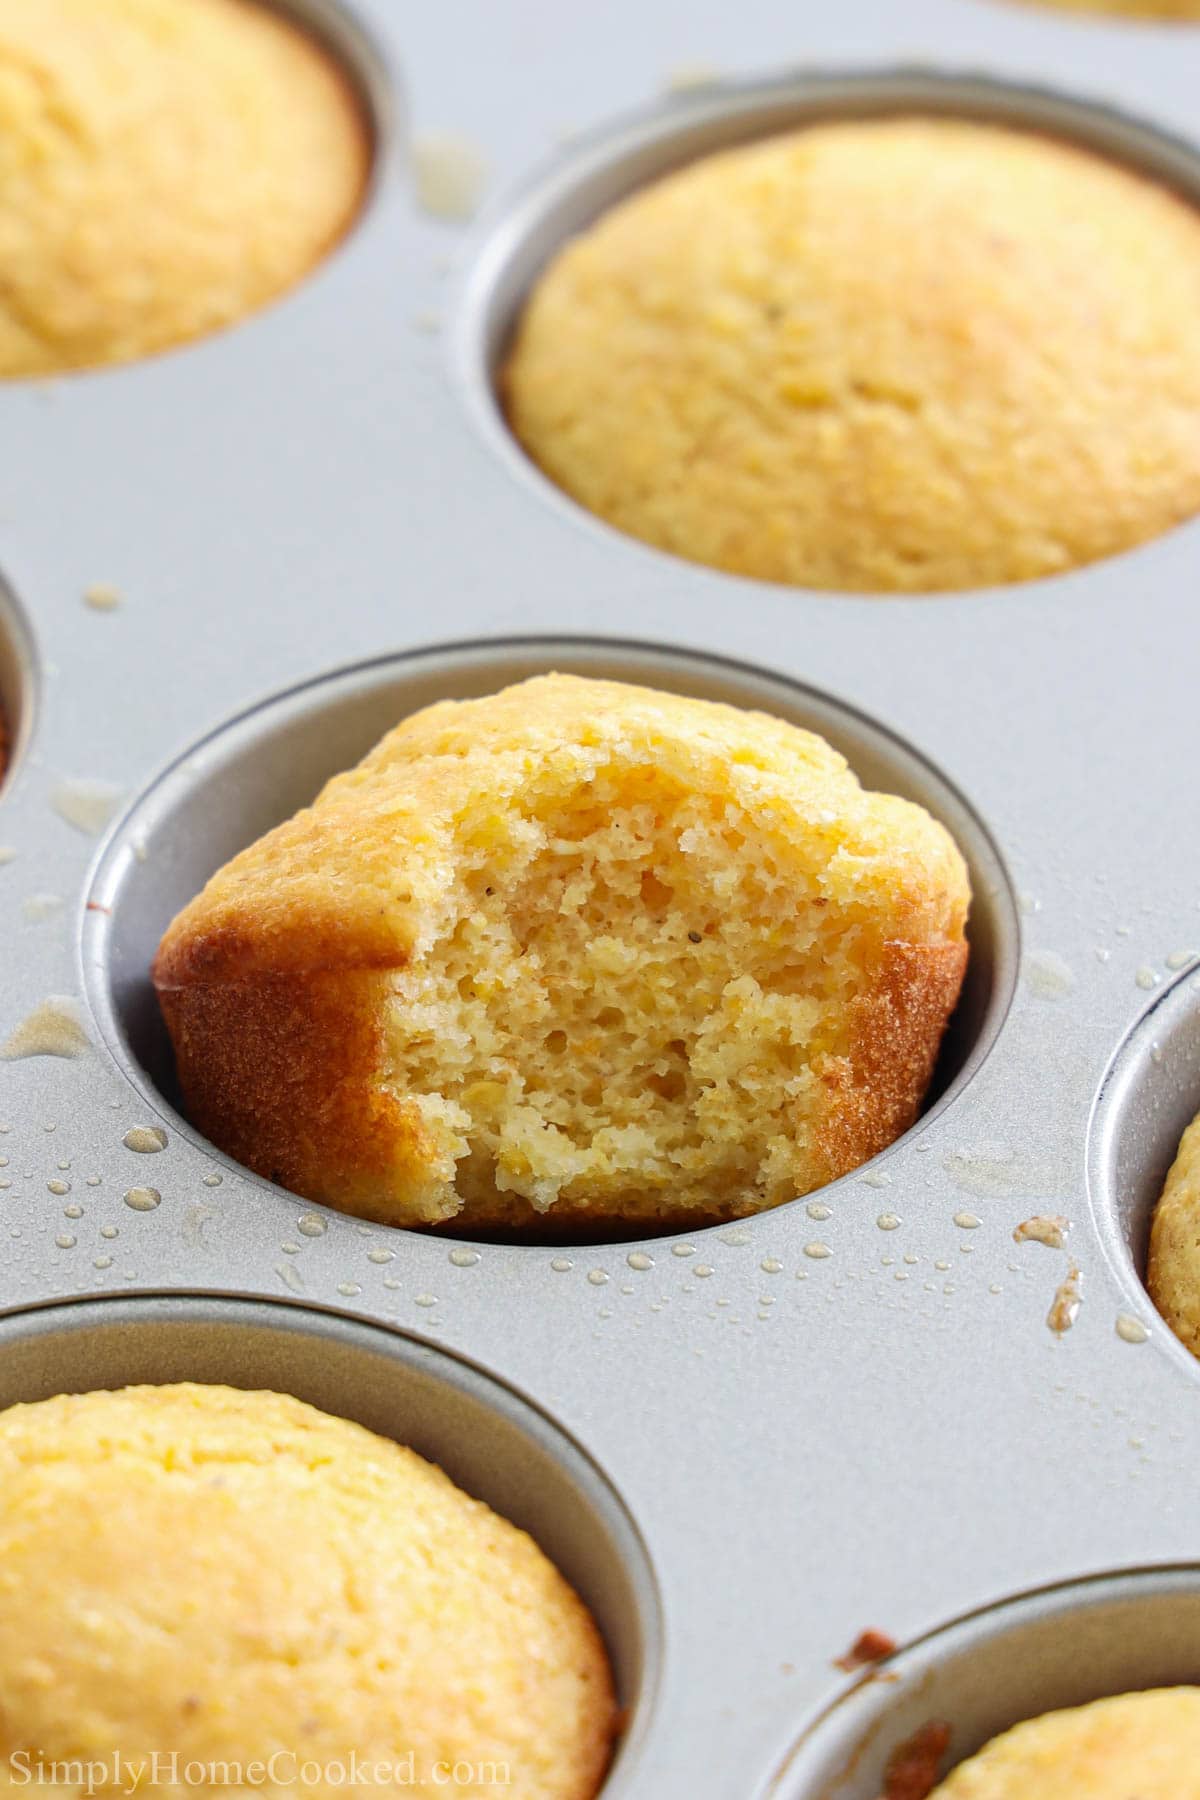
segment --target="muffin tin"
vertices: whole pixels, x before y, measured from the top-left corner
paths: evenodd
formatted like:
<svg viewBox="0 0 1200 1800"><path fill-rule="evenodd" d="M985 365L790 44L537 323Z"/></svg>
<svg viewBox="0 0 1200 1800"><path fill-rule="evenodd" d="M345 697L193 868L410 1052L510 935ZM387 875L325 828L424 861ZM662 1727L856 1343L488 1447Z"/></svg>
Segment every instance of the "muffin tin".
<svg viewBox="0 0 1200 1800"><path fill-rule="evenodd" d="M1186 798L1194 762L1200 520L1114 561L1032 586L909 601L809 595L694 569L614 534L551 489L507 438L490 380L518 296L559 239L639 181L706 149L813 116L930 107L1027 123L1100 145L1200 196L1200 29L1121 25L980 0L848 0L804 18L761 0L730 8L618 0L588 18L533 0L420 9L294 1L358 71L377 123L378 161L370 203L346 244L291 297L232 331L140 366L0 391L0 688L16 750L0 799L1 1038L44 1004L87 1030L87 1052L7 1061L0 1076L0 1401L107 1383L186 1376L279 1386L408 1439L537 1536L595 1608L614 1656L631 1727L604 1794L687 1800L875 1800L890 1743L936 1713L955 1724L955 1756L1027 1713L1126 1687L1200 1678L1197 1367L1154 1314L1140 1282L1149 1210L1183 1124L1200 1106L1200 853ZM570 1246L452 1242L362 1223L294 1199L211 1151L177 1112L146 964L170 913L225 856L299 804L409 707L551 667L589 670L766 707L825 731L868 781L920 799L952 828L973 866L972 973L925 1117L881 1158L818 1195L731 1227L639 1242ZM491 199L469 232L417 210L407 172L409 132L457 132L485 154ZM903 1646L884 1669L846 1676L833 1662L870 1625ZM1083 1272L1078 1319L1060 1336L1045 1319L1071 1265ZM1064 1252L1011 1237L1031 1214L1072 1219ZM711 62L717 83L677 93L670 71ZM97 581L120 589L115 611L83 605Z"/></svg>

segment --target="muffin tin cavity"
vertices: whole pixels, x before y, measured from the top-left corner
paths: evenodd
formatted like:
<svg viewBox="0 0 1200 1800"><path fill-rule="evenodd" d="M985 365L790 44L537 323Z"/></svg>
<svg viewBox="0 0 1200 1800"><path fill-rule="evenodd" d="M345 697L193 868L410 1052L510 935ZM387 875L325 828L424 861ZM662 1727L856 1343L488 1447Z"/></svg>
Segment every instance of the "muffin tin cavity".
<svg viewBox="0 0 1200 1800"><path fill-rule="evenodd" d="M1096 152L1196 199L1200 172L1194 153L1150 126L1050 91L934 72L802 75L755 84L717 84L590 138L521 193L480 249L458 324L457 357L478 421L515 471L548 487L505 421L506 381L521 435L563 487L551 487L559 502L613 522L635 538L712 568L820 590L885 594L967 590L1055 575L1157 536L1194 510L1189 461L1165 402L1162 422L1174 475L1143 517L1124 516L1111 538L1052 506L1036 485L1024 489L1022 467L975 460L974 435L989 443L994 421L1028 400L1027 430L1052 434L1036 452L1057 467L1086 454L1072 437L1052 438L1062 421L1053 393L1012 369L1008 398L923 357L920 328L899 365L871 327L882 303L855 276L854 246L833 249L827 296L820 259L842 240L821 209L839 218L838 187L861 182L860 149L814 149L807 234L795 254L816 256L816 275L799 265L792 284L770 279L771 246L791 241L776 216L727 256L701 260L682 297L655 263L653 246L701 205L695 188L634 228L629 218L568 268L556 268L523 336L511 381L504 372L523 304L558 251L630 194L714 153L804 127L886 119L919 136L922 118L1019 128L1046 159L1046 233L1055 238L1054 207L1072 219L1093 204L1072 191L1108 174L1087 164L1056 166L1061 153L1032 134ZM955 484L1007 486L1008 524L998 545L984 534L966 545L974 512L952 531ZM981 300L972 285L975 252L952 224L946 271L949 336L972 329ZM1170 269L1195 270L1195 246L1173 204L1147 235L1135 229L1119 245L1159 243ZM767 168L715 186L712 204L744 216L757 190L793 176ZM1008 187L997 185L995 236L1014 240L997 267L1040 269L1030 243L1018 243ZM682 333L690 354L662 370L658 407L642 409L641 361ZM998 281L987 331L1024 337L1034 322L1012 316L1032 277L1011 292ZM1046 358L1071 386L1072 322L1047 318ZM891 499L842 518L838 497L853 468L855 482L883 484ZM1126 490L1122 457L1141 454L1113 431L1113 468L1096 472L1095 504ZM762 417L724 412L725 386L747 380L760 397ZM931 143L890 142L878 155L935 157ZM1151 198L1123 182L1115 206L1122 216ZM663 415L662 480L645 470ZM1114 250L1114 267L1137 285L1136 256ZM960 145L941 155L979 156L974 177L988 166L986 153ZM939 508L928 509L948 466L956 471ZM1037 186L1037 170L1023 163L1006 174ZM594 365L602 347L613 363L609 383ZM609 314L629 311L627 345ZM614 415L587 403L613 390ZM896 305L896 330L908 333L907 308ZM942 419L930 449L927 419ZM837 322L863 315L861 331ZM1194 363L1191 339L1178 355Z"/></svg>
<svg viewBox="0 0 1200 1800"><path fill-rule="evenodd" d="M354 763L397 721L436 699L475 697L549 670L634 682L763 711L817 731L841 750L865 785L920 802L949 829L968 863L973 891L970 968L926 1105L942 1106L972 1077L998 1033L1012 995L1018 945L1015 902L1003 864L984 827L954 788L913 750L850 708L768 672L703 654L635 643L584 639L521 639L442 646L387 658L328 675L266 702L220 728L162 774L115 829L96 871L83 924L83 954L88 992L101 1036L135 1084L195 1142L197 1137L178 1115L171 1051L150 981L149 969L162 932L175 914L232 855L310 801L327 778Z"/></svg>
<svg viewBox="0 0 1200 1800"><path fill-rule="evenodd" d="M529 1533L588 1604L605 1640L629 1725L604 1792L606 1797L631 1793L636 1754L653 1706L662 1644L656 1579L636 1528L613 1488L586 1455L544 1415L496 1381L456 1358L402 1334L332 1314L287 1305L212 1298L155 1296L61 1305L10 1315L0 1322L0 1408L61 1393L187 1381L283 1392L405 1444L444 1469L457 1484Z"/></svg>
<svg viewBox="0 0 1200 1800"><path fill-rule="evenodd" d="M1093 1110L1088 1151L1089 1191L1096 1224L1111 1261L1129 1286L1144 1282L1151 1221L1168 1172L1178 1152L1181 1135L1200 1111L1200 959L1197 955L1136 1023L1111 1063Z"/></svg>
<svg viewBox="0 0 1200 1800"><path fill-rule="evenodd" d="M16 771L32 734L37 684L36 656L32 634L23 612L6 583L0 577L0 792Z"/></svg>
<svg viewBox="0 0 1200 1800"><path fill-rule="evenodd" d="M947 1773L998 1734L1029 1718L1127 1692L1200 1683L1200 1567L1191 1566L1106 1575L1036 1591L969 1615L927 1635L868 1674L824 1712L783 1761L759 1800L878 1800L889 1755L931 1721L945 1722L952 1733L942 1773Z"/></svg>

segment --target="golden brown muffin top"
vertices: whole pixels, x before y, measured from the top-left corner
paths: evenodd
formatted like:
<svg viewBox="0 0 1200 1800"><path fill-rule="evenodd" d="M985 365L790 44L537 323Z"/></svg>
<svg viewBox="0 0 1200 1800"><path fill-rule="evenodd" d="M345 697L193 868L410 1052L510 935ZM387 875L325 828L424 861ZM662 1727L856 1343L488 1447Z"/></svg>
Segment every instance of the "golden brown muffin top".
<svg viewBox="0 0 1200 1800"><path fill-rule="evenodd" d="M360 205L369 163L369 139L359 102L333 59L276 11L248 0L0 0L0 376L29 376L127 361L215 330L258 308L300 278L340 237Z"/></svg>
<svg viewBox="0 0 1200 1800"><path fill-rule="evenodd" d="M615 1715L608 1666L596 1631L582 1604L532 1541L411 1451L284 1395L185 1384L58 1397L0 1413L0 1755L23 1752L57 1762L177 1750L182 1764L279 1759L261 1790L268 1796L296 1787L292 1758L323 1768L356 1753L360 1763L412 1764L430 1787L438 1763L508 1764L511 1788L525 1800L593 1800L607 1762ZM484 1778L438 1784L454 1800L497 1792ZM331 1793L337 1781L321 1779L305 1791ZM208 1791L231 1791L238 1783L215 1780Z"/></svg>
<svg viewBox="0 0 1200 1800"><path fill-rule="evenodd" d="M1200 1114L1183 1135L1153 1216L1147 1284L1152 1298L1174 1332L1192 1353L1200 1356Z"/></svg>
<svg viewBox="0 0 1200 1800"><path fill-rule="evenodd" d="M502 383L514 432L547 474L599 517L663 550L734 573L819 589L890 593L970 589L1054 575L1142 542L1200 510L1200 214L1162 187L1092 153L1038 135L950 118L895 117L818 125L705 158L624 200L558 254L531 294Z"/></svg>
<svg viewBox="0 0 1200 1800"><path fill-rule="evenodd" d="M933 1800L1107 1800L1200 1800L1200 1687L1182 1687L1122 1695L1079 1708L1052 1713L1016 1726L958 1767L934 1792Z"/></svg>
<svg viewBox="0 0 1200 1800"><path fill-rule="evenodd" d="M1074 12L1156 22L1189 22L1200 21L1200 0L1024 0L1028 4L1039 5Z"/></svg>

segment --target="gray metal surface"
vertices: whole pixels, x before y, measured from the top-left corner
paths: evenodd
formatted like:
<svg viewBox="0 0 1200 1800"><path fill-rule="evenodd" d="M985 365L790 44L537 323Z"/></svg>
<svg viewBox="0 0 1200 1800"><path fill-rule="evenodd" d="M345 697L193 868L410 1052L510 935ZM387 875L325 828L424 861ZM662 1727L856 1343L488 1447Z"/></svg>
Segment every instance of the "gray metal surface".
<svg viewBox="0 0 1200 1800"><path fill-rule="evenodd" d="M531 1403L592 1459L632 1519L662 1608L662 1640L647 1634L645 1703L619 1791L656 1800L740 1800L763 1793L850 1682L830 1661L868 1624L909 1643L1017 1593L1127 1567L1200 1562L1194 1499L1200 1372L1152 1313L1137 1273L1149 1203L1175 1128L1200 1101L1200 1000L1186 956L1200 947L1200 843L1188 797L1200 736L1195 710L1200 521L1100 567L1014 590L898 602L793 593L685 566L582 518L510 451L487 397L485 374L518 285L559 231L675 153L745 129L748 105L774 124L830 99L825 75L917 65L1055 89L1066 101L1117 107L1180 139L1157 148L1103 112L1081 130L1189 183L1200 31L1104 25L984 0L859 0L787 10L772 0L621 0L588 11L527 0L417 8L358 0L378 58L382 156L371 206L345 248L290 298L234 331L138 367L0 390L0 569L31 624L25 647L0 606L0 694L21 694L18 766L0 797L1 1036L52 994L79 998L93 1046L85 1056L0 1063L2 1390L13 1398L65 1366L16 1310L63 1298L182 1291L273 1298L377 1322L464 1358ZM175 1118L145 1003L143 959L168 908L204 870L370 739L421 679L452 692L521 661L603 653L510 645L413 667L401 653L441 642L570 632L638 640L763 666L784 681L773 702L839 733L860 770L918 793L967 837L981 882L976 990L939 1106L885 1158L820 1195L726 1231L577 1250L481 1244L466 1262L446 1244L324 1213L235 1170ZM403 124L467 136L489 161L489 215L468 233L416 210L404 166ZM1048 120L1045 100L907 78L891 95ZM614 647L612 664L656 669L667 684L765 693L757 677ZM667 96L668 71L701 60L733 79L806 69L787 89ZM81 780L134 806L102 846L61 816ZM1059 1340L1044 1322L1070 1255L1084 1272L1079 1321ZM825 1736L778 1792L816 1797L845 1745ZM1067 1254L1011 1240L1020 1220L1047 1211L1073 1220ZM1115 1680L1159 1679L1149 1628ZM99 614L81 596L96 581L117 583L124 604ZM126 1148L129 1129L159 1125L168 1142L152 1155ZM879 104L879 82L839 92L853 104ZM1149 1327L1142 1345L1116 1334L1124 1313ZM122 1195L147 1185L162 1203L136 1212ZM995 1714L1027 1698L1017 1681Z"/></svg>

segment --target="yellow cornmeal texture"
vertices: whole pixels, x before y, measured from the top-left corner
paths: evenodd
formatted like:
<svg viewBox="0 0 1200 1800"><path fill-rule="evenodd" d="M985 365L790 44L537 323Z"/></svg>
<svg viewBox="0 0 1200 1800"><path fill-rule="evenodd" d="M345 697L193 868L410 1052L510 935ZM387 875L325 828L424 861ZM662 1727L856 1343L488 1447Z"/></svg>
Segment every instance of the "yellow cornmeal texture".
<svg viewBox="0 0 1200 1800"><path fill-rule="evenodd" d="M819 589L891 593L963 589L1050 576L1139 543L1200 510L1200 215L1164 189L1089 154L1037 136L961 121L900 118L819 126L708 158L631 197L560 253L532 293L502 383L514 432L547 474L593 513L650 544L722 570Z"/></svg>
<svg viewBox="0 0 1200 1800"><path fill-rule="evenodd" d="M1200 1115L1184 1133L1153 1217L1147 1282L1152 1299L1176 1335L1195 1354L1200 1356Z"/></svg>
<svg viewBox="0 0 1200 1800"><path fill-rule="evenodd" d="M547 675L481 700L441 703L405 721L306 810L234 859L168 928L154 970L191 1118L230 1154L306 1196L386 1221L519 1228L715 1220L758 1210L807 1192L880 1151L915 1118L966 963L967 872L949 834L914 803L866 791L821 738L760 714L605 681Z"/></svg>
<svg viewBox="0 0 1200 1800"><path fill-rule="evenodd" d="M1200 0L1029 0L1029 3L1075 12L1161 21L1200 21Z"/></svg>
<svg viewBox="0 0 1200 1800"><path fill-rule="evenodd" d="M1149 1691L1103 1700L1082 1708L1053 1713L1017 1726L963 1764L935 1789L932 1800L1200 1800L1200 1689L1190 1687Z"/></svg>
<svg viewBox="0 0 1200 1800"><path fill-rule="evenodd" d="M127 361L212 331L254 310L301 278L342 234L359 206L367 173L370 148L361 111L342 73L311 39L253 0L0 0L0 377L30 376Z"/></svg>
<svg viewBox="0 0 1200 1800"><path fill-rule="evenodd" d="M280 1759L264 1784L215 1777L206 1792L344 1792L335 1775L301 1786L296 1763L410 1764L419 1780L380 1782L387 1790L427 1788L459 1800L510 1792L524 1800L593 1800L607 1763L616 1713L607 1664L596 1630L580 1601L532 1541L410 1451L280 1394L183 1384L61 1397L0 1413L0 1788L16 1790L22 1763L141 1757L156 1748L202 1764ZM152 1790L161 1797L195 1793L195 1786L165 1779ZM444 1764L474 1764L475 1776L438 1781ZM502 1786L488 1762L509 1770Z"/></svg>

